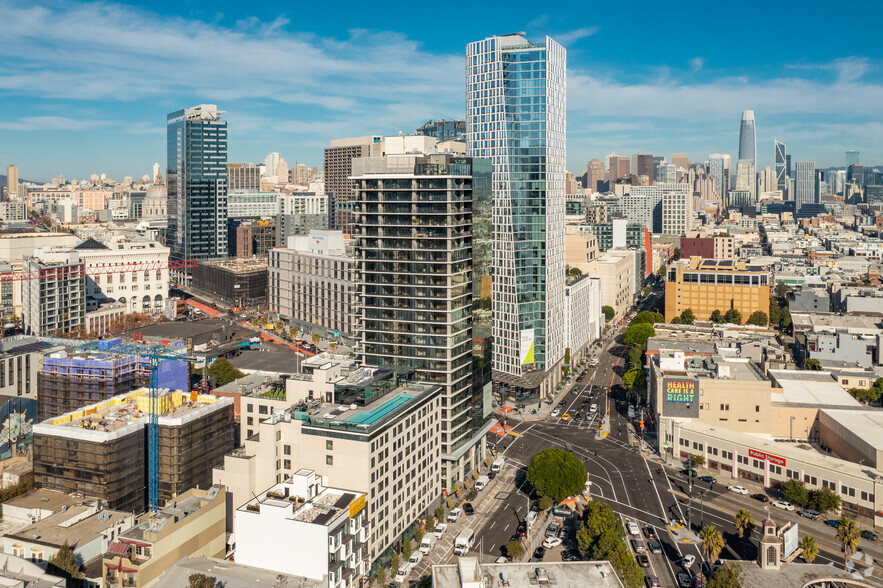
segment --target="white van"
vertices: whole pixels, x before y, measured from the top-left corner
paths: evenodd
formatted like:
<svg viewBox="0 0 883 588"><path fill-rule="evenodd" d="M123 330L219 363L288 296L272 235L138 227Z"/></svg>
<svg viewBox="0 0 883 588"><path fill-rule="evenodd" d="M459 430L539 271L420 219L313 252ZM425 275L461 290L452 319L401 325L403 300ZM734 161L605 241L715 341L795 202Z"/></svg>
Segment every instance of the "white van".
<svg viewBox="0 0 883 588"><path fill-rule="evenodd" d="M431 533L426 533L422 539L419 550L421 552L425 555L429 554L436 540L436 536Z"/></svg>
<svg viewBox="0 0 883 588"><path fill-rule="evenodd" d="M536 511L530 511L527 515L525 519L526 523L528 529L532 528L537 519L538 515Z"/></svg>
<svg viewBox="0 0 883 588"><path fill-rule="evenodd" d="M475 489L479 491L483 490L487 486L491 479L487 476L480 476L477 480L475 484Z"/></svg>
<svg viewBox="0 0 883 588"><path fill-rule="evenodd" d="M499 473L505 465L508 460L504 457L500 457L492 463L491 467L491 471L495 473Z"/></svg>
<svg viewBox="0 0 883 588"><path fill-rule="evenodd" d="M473 545L475 538L475 534L474 530L466 530L462 531L455 541L453 551L455 555L460 556L466 555Z"/></svg>

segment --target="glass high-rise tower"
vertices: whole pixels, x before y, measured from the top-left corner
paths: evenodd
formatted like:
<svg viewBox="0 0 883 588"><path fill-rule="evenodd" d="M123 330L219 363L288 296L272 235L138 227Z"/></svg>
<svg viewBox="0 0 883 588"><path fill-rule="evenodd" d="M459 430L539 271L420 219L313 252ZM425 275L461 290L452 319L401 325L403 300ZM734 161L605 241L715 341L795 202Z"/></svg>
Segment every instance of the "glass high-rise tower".
<svg viewBox="0 0 883 588"><path fill-rule="evenodd" d="M566 94L566 49L549 37L534 44L520 34L490 37L467 45L466 88L467 146L469 156L489 159L492 163L493 217L493 264L492 293L493 337L493 379L497 393L524 399L551 393L561 376L556 368L564 357L565 224Z"/></svg>
<svg viewBox="0 0 883 588"><path fill-rule="evenodd" d="M198 259L226 257L228 248L227 229L227 123L219 118L222 113L215 105L204 104L170 113L167 118L167 152L168 220L167 241L172 259Z"/></svg>
<svg viewBox="0 0 883 588"><path fill-rule="evenodd" d="M747 110L742 112L740 128L739 155L738 159L741 161L750 161L756 169L757 165L756 150L756 134L754 114L752 110Z"/></svg>
<svg viewBox="0 0 883 588"><path fill-rule="evenodd" d="M775 162L776 189L783 192L783 197L787 191L787 162L786 145L778 140L774 140Z"/></svg>

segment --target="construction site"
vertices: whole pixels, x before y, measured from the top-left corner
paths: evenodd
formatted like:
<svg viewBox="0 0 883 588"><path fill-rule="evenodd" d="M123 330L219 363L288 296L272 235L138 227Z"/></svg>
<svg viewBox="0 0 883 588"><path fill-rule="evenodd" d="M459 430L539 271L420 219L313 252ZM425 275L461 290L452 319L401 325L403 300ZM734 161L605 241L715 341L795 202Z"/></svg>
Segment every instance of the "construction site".
<svg viewBox="0 0 883 588"><path fill-rule="evenodd" d="M197 266L192 269L192 290L224 306L237 306L253 307L267 304L268 265L267 258L261 259L231 259L201 260Z"/></svg>
<svg viewBox="0 0 883 588"><path fill-rule="evenodd" d="M36 486L66 492L77 492L105 500L111 509L142 513L147 505L148 442L147 430L150 401L148 388L141 388L61 415L34 425L34 481ZM157 403L158 423L158 495L161 502L195 487L209 487L212 482L212 469L234 446L233 399L164 388L158 391Z"/></svg>

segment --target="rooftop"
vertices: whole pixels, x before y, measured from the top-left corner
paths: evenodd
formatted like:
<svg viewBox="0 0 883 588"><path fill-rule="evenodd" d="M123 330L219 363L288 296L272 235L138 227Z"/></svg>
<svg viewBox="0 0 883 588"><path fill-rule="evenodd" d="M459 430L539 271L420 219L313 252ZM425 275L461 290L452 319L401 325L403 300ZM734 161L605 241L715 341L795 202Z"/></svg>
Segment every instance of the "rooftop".
<svg viewBox="0 0 883 588"><path fill-rule="evenodd" d="M187 586L189 582L189 575L201 573L214 579L217 585L226 588L252 588L256 586L285 586L291 588L326 588L328 584L327 576L321 580L315 580L302 577L283 574L265 569L247 566L240 563L202 556L193 558L185 558L180 560L167 569L159 579L158 586Z"/></svg>
<svg viewBox="0 0 883 588"><path fill-rule="evenodd" d="M216 500L225 501L225 487L221 485L214 485L206 490L191 489L178 497L167 502L164 508L154 513L149 513L140 520L139 524L120 534L118 543L128 544L139 541L157 541L159 536L171 520L173 525L177 525L187 518L203 508L213 504ZM115 542L110 548L110 552L114 553Z"/></svg>
<svg viewBox="0 0 883 588"><path fill-rule="evenodd" d="M410 411L412 406L429 396L438 393L440 386L424 383L407 383L396 388L376 401L363 406L354 404L338 406L334 409L319 416L311 416L304 426L319 427L329 429L366 433L392 419L401 413Z"/></svg>
<svg viewBox="0 0 883 588"><path fill-rule="evenodd" d="M37 522L8 535L10 539L56 547L60 546L65 542L75 547L84 544L105 533L107 529L119 524L132 515L123 511L105 510L99 511L96 505L83 504L79 506L75 505L57 512Z"/></svg>
<svg viewBox="0 0 883 588"><path fill-rule="evenodd" d="M824 564L790 563L782 563L779 570L764 570L754 561L732 562L741 568L740 581L743 586L762 586L766 588L802 588L812 581L817 581L823 578L830 578L836 580L848 579L855 580L853 575L845 570ZM869 584L853 584L859 586L872 586Z"/></svg>
<svg viewBox="0 0 883 588"><path fill-rule="evenodd" d="M204 261L200 260L199 265L216 267L225 269L234 273L246 273L266 271L268 267L268 260L265 258L261 259L243 258L224 258L226 259L210 260Z"/></svg>
<svg viewBox="0 0 883 588"><path fill-rule="evenodd" d="M554 562L528 563L480 564L475 557L463 557L458 559L456 564L436 565L432 567L433 587L438 588L460 588L464 586L478 586L480 582L484 588L495 588L506 586L513 588L534 588L546 586L558 588L619 588L623 586L609 562L604 561Z"/></svg>
<svg viewBox="0 0 883 588"><path fill-rule="evenodd" d="M830 372L824 371L790 370L771 369L768 373L775 386L783 392L772 397L773 405L791 404L800 405L806 407L812 406L838 408L859 408L863 406L843 389Z"/></svg>
<svg viewBox="0 0 883 588"><path fill-rule="evenodd" d="M318 482L314 471L302 469L293 475L290 481L278 483L237 509L240 512L259 514L263 508L283 509L285 519L298 522L326 526L338 520L342 514L350 518L364 506L365 495L362 493L333 488L325 488Z"/></svg>
<svg viewBox="0 0 883 588"><path fill-rule="evenodd" d="M84 499L73 497L63 492L39 488L35 488L23 494L5 501L4 505L28 510L39 509L56 512L60 512L63 507L68 506L75 506L78 502L82 503Z"/></svg>

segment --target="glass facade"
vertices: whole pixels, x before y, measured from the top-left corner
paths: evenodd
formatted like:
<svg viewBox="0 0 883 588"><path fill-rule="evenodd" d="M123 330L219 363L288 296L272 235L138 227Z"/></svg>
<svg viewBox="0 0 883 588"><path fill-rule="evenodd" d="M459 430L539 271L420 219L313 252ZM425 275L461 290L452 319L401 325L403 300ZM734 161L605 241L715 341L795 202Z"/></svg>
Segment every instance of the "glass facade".
<svg viewBox="0 0 883 588"><path fill-rule="evenodd" d="M192 108L170 113L167 120L167 150L168 220L167 241L172 259L201 259L227 256L227 123L218 119L219 111L212 105L202 105Z"/></svg>
<svg viewBox="0 0 883 588"><path fill-rule="evenodd" d="M783 143L776 140L774 143L775 149L775 163L776 185L776 189L782 191L783 195L787 189L786 158L786 145Z"/></svg>
<svg viewBox="0 0 883 588"><path fill-rule="evenodd" d="M488 158L492 162L493 220L493 365L495 374L506 375L514 387L534 387L544 380L544 373L558 363L564 352L561 331L564 307L565 128L565 75L566 61L564 48L547 36L543 44L531 43L519 35L487 38L467 45L467 123L468 153L474 157Z"/></svg>

